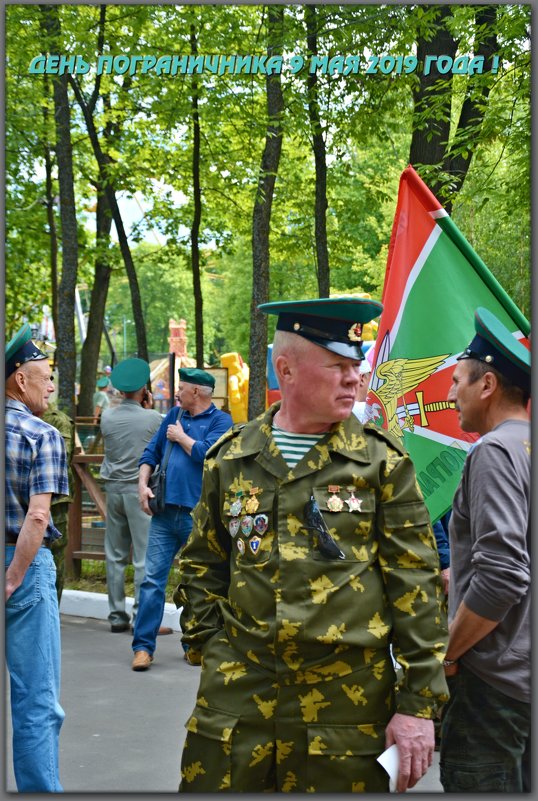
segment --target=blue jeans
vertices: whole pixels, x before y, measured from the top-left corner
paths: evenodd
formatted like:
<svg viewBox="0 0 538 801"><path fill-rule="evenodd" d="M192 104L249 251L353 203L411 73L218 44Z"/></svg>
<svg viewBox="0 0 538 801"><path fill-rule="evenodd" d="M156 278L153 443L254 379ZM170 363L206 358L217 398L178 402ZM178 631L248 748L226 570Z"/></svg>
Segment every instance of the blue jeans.
<svg viewBox="0 0 538 801"><path fill-rule="evenodd" d="M23 581L6 603L6 658L10 679L14 771L18 792L63 792L59 777L59 733L65 714L59 702L61 653L60 648L60 623L55 583L56 571L51 551L42 546L29 566ZM11 563L15 550L15 545L6 545L5 568Z"/></svg>
<svg viewBox="0 0 538 801"><path fill-rule="evenodd" d="M505 793L530 792L530 751L531 705L510 697L489 685L460 664L457 675L446 678L451 697L443 711L440 752L440 778L445 792L469 793L476 792L501 792Z"/></svg>
<svg viewBox="0 0 538 801"><path fill-rule="evenodd" d="M143 650L151 654L155 652L157 635L163 617L166 587L169 573L176 555L186 542L192 529L193 522L190 512L181 510L177 507L166 505L164 513L152 517L150 526L146 556L144 578L140 588L139 605L135 623L132 647L134 651Z"/></svg>

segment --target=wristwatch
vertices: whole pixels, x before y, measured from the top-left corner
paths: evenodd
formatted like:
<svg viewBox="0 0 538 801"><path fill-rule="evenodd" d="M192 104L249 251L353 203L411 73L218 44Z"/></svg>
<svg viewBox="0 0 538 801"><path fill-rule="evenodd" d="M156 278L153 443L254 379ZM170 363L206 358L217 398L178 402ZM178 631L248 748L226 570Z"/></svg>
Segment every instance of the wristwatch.
<svg viewBox="0 0 538 801"><path fill-rule="evenodd" d="M443 667L449 667L457 663L459 661L456 659L444 659L442 663Z"/></svg>

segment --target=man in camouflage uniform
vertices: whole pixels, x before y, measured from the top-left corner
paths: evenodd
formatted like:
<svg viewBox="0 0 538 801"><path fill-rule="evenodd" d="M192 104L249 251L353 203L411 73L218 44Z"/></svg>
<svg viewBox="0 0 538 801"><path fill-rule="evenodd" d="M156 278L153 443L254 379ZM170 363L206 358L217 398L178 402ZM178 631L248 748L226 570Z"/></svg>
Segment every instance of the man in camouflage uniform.
<svg viewBox="0 0 538 801"><path fill-rule="evenodd" d="M195 510L193 532L182 553L176 603L183 606L181 624L190 662L201 661L202 672L195 710L187 723L180 792L388 792L389 778L376 759L387 746L397 743L400 760L397 790L412 788L432 763L434 747L433 715L448 695L442 667L447 635L439 562L431 526L409 456L391 436L371 424L364 427L352 414L361 358L361 325L381 313L381 304L356 297L262 305L261 310L279 314L272 358L283 398L256 420L225 435L207 453L201 500ZM389 646L403 669L403 678L397 683Z"/></svg>
<svg viewBox="0 0 538 801"><path fill-rule="evenodd" d="M42 414L42 419L57 429L63 438L66 450L68 471L69 495L53 499L51 505L51 513L55 526L62 536L52 542L51 549L56 569L56 589L59 605L64 585L65 575L65 551L68 540L68 527L69 505L73 500L74 484L72 467L71 466L74 449L75 433L75 425L73 420L64 412L49 404L48 409Z"/></svg>

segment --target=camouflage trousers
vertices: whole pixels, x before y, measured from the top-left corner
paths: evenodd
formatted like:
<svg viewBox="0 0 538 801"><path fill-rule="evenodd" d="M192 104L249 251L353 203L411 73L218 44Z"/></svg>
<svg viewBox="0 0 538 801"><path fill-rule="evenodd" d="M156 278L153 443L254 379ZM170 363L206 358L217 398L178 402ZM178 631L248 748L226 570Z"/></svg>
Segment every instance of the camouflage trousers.
<svg viewBox="0 0 538 801"><path fill-rule="evenodd" d="M56 503L52 508L52 515L54 524L62 536L51 544L51 550L56 569L56 588L58 603L60 603L65 577L65 551L68 539L68 521L69 503L65 502Z"/></svg>
<svg viewBox="0 0 538 801"><path fill-rule="evenodd" d="M216 634L204 647L200 685L194 712L186 723L187 735L182 757L180 792L389 792L388 776L375 759L385 748L385 728L392 714L394 673L389 655L373 681L371 668L363 664L342 676L316 680L310 672L301 684L292 673L279 678L257 667L232 648L225 635Z"/></svg>

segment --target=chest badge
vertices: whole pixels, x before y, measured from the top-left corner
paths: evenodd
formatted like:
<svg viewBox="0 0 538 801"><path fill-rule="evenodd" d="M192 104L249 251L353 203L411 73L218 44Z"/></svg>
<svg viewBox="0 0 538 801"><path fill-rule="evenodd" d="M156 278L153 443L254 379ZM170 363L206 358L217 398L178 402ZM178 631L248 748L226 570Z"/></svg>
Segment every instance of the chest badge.
<svg viewBox="0 0 538 801"><path fill-rule="evenodd" d="M254 519L254 528L256 532L260 535L264 534L268 527L268 516L264 514L258 514Z"/></svg>
<svg viewBox="0 0 538 801"><path fill-rule="evenodd" d="M261 492L261 489L257 487L250 488L250 497L246 500L245 505L245 511L249 514L254 514L259 507L259 501L256 495Z"/></svg>
<svg viewBox="0 0 538 801"><path fill-rule="evenodd" d="M238 517L234 517L229 523L228 527L230 535L234 538L236 537L239 531L240 527L240 521Z"/></svg>
<svg viewBox="0 0 538 801"><path fill-rule="evenodd" d="M241 514L242 510L242 501L240 497L239 497L231 503L230 508L230 514L235 517Z"/></svg>
<svg viewBox="0 0 538 801"><path fill-rule="evenodd" d="M245 550L245 545L244 541L240 538L238 538L236 542L237 544L237 548L240 554L244 556Z"/></svg>
<svg viewBox="0 0 538 801"><path fill-rule="evenodd" d="M254 523L253 519L249 514L241 519L240 523L241 531L244 536L249 536L253 528Z"/></svg>
<svg viewBox="0 0 538 801"><path fill-rule="evenodd" d="M260 536L259 538L256 534L255 536L251 537L248 544L250 549L253 554L253 555L257 555L258 552L260 547L261 541Z"/></svg>

